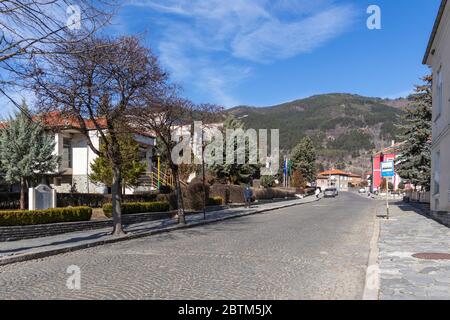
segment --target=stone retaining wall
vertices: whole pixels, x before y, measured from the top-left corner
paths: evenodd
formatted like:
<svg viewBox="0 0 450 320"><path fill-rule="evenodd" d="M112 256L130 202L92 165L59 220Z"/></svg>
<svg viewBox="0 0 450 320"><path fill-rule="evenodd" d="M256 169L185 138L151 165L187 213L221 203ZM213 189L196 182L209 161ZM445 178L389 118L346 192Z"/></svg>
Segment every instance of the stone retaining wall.
<svg viewBox="0 0 450 320"><path fill-rule="evenodd" d="M43 237L72 232L77 232L81 231L99 229L108 227L112 227L112 219L106 219L102 220L77 222L70 222L36 225L22 226L0 227L0 242L11 241ZM162 220L175 216L176 211L170 211L172 212L148 213L123 215L122 218L124 225L134 224L149 221ZM206 212L226 209L227 206L208 206ZM191 214L198 213L197 211L193 212L186 211L186 214Z"/></svg>
<svg viewBox="0 0 450 320"><path fill-rule="evenodd" d="M49 224L37 225L22 226L0 227L0 242L9 241L13 241L49 236L66 233L89 230L99 229L108 227L112 227L112 219L106 219L104 220L77 222L69 222ZM125 215L122 216L123 224L133 224L148 221L160 220L168 218L173 214L170 212L163 212L161 213L149 213Z"/></svg>

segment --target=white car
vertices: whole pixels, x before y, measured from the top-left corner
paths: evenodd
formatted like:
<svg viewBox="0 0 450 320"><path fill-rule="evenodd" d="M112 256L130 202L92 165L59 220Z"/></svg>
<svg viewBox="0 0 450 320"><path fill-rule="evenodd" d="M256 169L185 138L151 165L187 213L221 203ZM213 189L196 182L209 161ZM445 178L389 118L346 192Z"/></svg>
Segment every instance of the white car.
<svg viewBox="0 0 450 320"><path fill-rule="evenodd" d="M364 188L360 188L359 191L359 193L366 193L366 189Z"/></svg>

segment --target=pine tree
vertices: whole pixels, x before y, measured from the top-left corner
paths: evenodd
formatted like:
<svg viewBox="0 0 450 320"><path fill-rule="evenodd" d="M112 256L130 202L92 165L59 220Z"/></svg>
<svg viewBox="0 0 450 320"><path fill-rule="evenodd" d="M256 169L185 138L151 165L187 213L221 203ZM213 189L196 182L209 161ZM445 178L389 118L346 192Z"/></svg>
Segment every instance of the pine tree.
<svg viewBox="0 0 450 320"><path fill-rule="evenodd" d="M300 142L293 150L291 156L295 170L298 170L307 182L311 182L315 181L316 177L317 169L316 159L317 157L315 148L311 138L305 136Z"/></svg>
<svg viewBox="0 0 450 320"><path fill-rule="evenodd" d="M399 158L397 159L396 168L399 176L416 186L422 186L426 190L430 190L431 168L431 145L432 123L432 76L426 76L422 79L424 83L416 86L415 92L411 97L413 101L405 114L402 118L401 125L398 126L402 133L399 137L399 140L404 142L401 147Z"/></svg>
<svg viewBox="0 0 450 320"><path fill-rule="evenodd" d="M248 164L249 156L249 151L248 144L246 141L245 158L245 164L239 164L235 163L231 164L223 163L225 164L215 164L209 168L213 172L217 178L227 180L229 184L249 183L257 171L259 166L252 164ZM224 122L222 131L225 138L227 129L230 130L244 129L244 123L232 115L231 114ZM226 139L224 139L224 154L223 158L225 163L226 155ZM237 150L237 143L235 142L234 150Z"/></svg>
<svg viewBox="0 0 450 320"><path fill-rule="evenodd" d="M25 197L27 188L32 182L48 173L55 171L59 167L60 158L54 154L55 146L55 141L53 137L45 132L41 124L29 118L29 111L24 101L21 109L24 111L16 113L14 118L10 118L5 128L0 129L0 163L5 181L11 184L19 183L21 186L20 207L21 211L25 209Z"/></svg>
<svg viewBox="0 0 450 320"><path fill-rule="evenodd" d="M130 187L136 187L139 182L139 178L146 172L146 165L141 160L139 156L139 145L133 138L132 134L124 134L119 137L119 141L121 157L121 162L122 185L123 189ZM91 165L92 172L89 176L91 181L95 183L102 183L109 187L112 187L113 179L113 166L112 161L103 156L107 153L103 144L100 148L101 154Z"/></svg>

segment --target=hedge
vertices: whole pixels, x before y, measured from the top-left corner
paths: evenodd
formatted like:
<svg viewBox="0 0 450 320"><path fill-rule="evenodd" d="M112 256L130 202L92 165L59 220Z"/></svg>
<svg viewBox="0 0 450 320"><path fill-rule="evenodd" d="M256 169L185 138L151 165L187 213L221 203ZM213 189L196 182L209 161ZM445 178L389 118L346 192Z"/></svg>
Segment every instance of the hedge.
<svg viewBox="0 0 450 320"><path fill-rule="evenodd" d="M88 221L91 219L92 213L92 208L86 207L69 207L67 208L59 208L43 210L25 211L0 211L0 226L14 226L35 225L44 224L65 222Z"/></svg>
<svg viewBox="0 0 450 320"><path fill-rule="evenodd" d="M217 205L222 205L223 203L223 198L221 197L215 196L217 197L210 197L208 200L208 205L212 206Z"/></svg>
<svg viewBox="0 0 450 320"><path fill-rule="evenodd" d="M170 210L169 203L165 202L157 202L139 203L123 203L121 207L122 209L122 214L126 215L127 214L145 213L156 212L166 212ZM107 204L103 205L103 211L106 217L112 217L112 203Z"/></svg>
<svg viewBox="0 0 450 320"><path fill-rule="evenodd" d="M184 187L182 188L184 204L186 209L198 210L202 210L204 206L205 199L204 188L205 186L206 199L209 199L210 187L206 183L204 187L202 182L191 182L186 188ZM208 205L208 203L205 204Z"/></svg>
<svg viewBox="0 0 450 320"><path fill-rule="evenodd" d="M245 203L244 194L244 186L236 185L226 185L216 184L211 186L210 196L216 197L216 196L220 197L225 200L224 201L225 204L230 203Z"/></svg>
<svg viewBox="0 0 450 320"><path fill-rule="evenodd" d="M258 189L254 190L254 194L253 195L256 200L271 200L277 198L284 198L286 197L291 198L295 197L295 192L291 191L292 190L287 190L275 188L266 188L264 189Z"/></svg>
<svg viewBox="0 0 450 320"><path fill-rule="evenodd" d="M97 194L75 193L57 193L57 199L58 207L75 206L87 206L95 208L101 208L103 205L111 202L112 196L109 194ZM128 202L152 202L156 200L157 194L155 193L142 193L144 194L123 195L123 201Z"/></svg>

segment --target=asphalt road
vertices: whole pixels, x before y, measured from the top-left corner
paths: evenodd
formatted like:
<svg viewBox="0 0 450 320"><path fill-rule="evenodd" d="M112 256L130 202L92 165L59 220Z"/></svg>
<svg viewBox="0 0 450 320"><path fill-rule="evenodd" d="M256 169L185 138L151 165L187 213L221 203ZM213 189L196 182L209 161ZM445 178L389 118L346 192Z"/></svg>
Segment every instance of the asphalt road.
<svg viewBox="0 0 450 320"><path fill-rule="evenodd" d="M376 202L355 194L341 193L337 199L324 199L319 202L270 212L175 232L93 248L61 255L0 267L0 299L358 299L362 297L369 250L369 243L373 232L374 208ZM81 288L77 290L68 289L66 283L69 276L66 269L72 265L80 266L81 274Z"/></svg>

